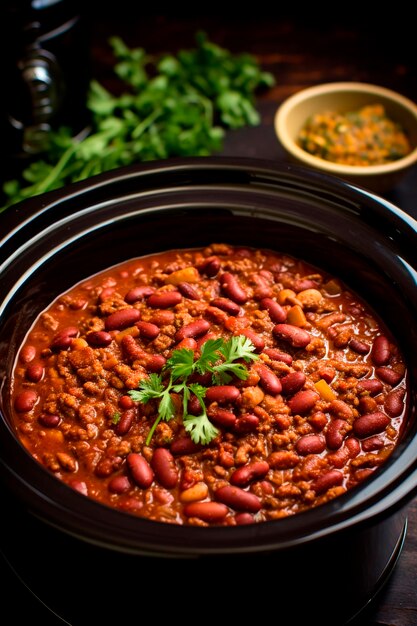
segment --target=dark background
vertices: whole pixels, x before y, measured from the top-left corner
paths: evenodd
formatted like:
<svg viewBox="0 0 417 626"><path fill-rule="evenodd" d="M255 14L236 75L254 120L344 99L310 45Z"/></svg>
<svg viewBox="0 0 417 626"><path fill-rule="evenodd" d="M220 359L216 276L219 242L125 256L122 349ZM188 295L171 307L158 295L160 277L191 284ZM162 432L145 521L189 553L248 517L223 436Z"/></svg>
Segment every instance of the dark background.
<svg viewBox="0 0 417 626"><path fill-rule="evenodd" d="M393 89L417 102L417 61L414 18L401 3L390 6L389 11L376 4L369 16L360 5L338 5L337 13L320 6L266 11L261 3L252 3L249 8L238 5L234 12L226 15L220 10L212 14L191 14L172 4L167 7L159 5L159 14L146 13L141 3L133 3L120 0L107 6L97 2L83 3L82 15L86 39L73 41L65 53L80 78L75 92L81 94L86 76L97 78L109 89L117 91L120 87L112 71L113 60L108 38L113 35L120 35L130 47L144 47L150 53L172 52L194 46L196 31L203 30L213 42L236 53L249 52L256 56L264 69L273 73L277 84L271 89L258 95L257 105L261 115L261 125L228 133L222 154L283 160L285 156L276 139L273 128L273 119L277 108L284 99L303 88L324 82L353 80L373 83ZM385 588L353 626L415 626L417 622L417 503L414 499L408 507L408 532L399 561ZM24 588L13 575L8 565L0 562L7 579L7 589L18 594L21 619L16 616L10 623L40 622L45 626L59 624ZM417 218L417 168L415 167L397 188L385 195L388 199ZM1 24L4 46L11 39L4 17ZM85 51L82 66L77 69L78 47ZM11 145L3 141L3 156L13 153ZM11 82L3 85L3 94L14 88ZM82 106L74 123L81 124ZM73 94L70 110L78 103ZM2 57L4 63L10 63L10 55Z"/></svg>

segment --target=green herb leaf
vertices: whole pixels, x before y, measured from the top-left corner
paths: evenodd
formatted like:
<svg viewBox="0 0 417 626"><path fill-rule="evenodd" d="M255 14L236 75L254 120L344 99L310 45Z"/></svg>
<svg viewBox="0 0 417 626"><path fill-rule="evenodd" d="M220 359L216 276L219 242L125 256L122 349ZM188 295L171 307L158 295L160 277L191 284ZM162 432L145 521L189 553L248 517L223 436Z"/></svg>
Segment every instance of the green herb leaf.
<svg viewBox="0 0 417 626"><path fill-rule="evenodd" d="M248 369L241 363L234 362L241 359L247 362L256 360L260 357L254 353L255 347L251 341L243 335L232 336L228 341L223 343L219 350L225 361L214 366L214 379L217 384L227 384L231 380L233 375L245 381L248 376Z"/></svg>
<svg viewBox="0 0 417 626"><path fill-rule="evenodd" d="M187 415L184 421L184 426L186 430L190 435L194 443L199 443L206 445L216 437L219 431L209 420L205 411L202 415L196 416Z"/></svg>
<svg viewBox="0 0 417 626"><path fill-rule="evenodd" d="M196 371L202 374L212 372L214 384L223 384L230 381L233 375L243 380L247 378L248 372L244 364L233 362L239 359L247 362L260 358L254 353L255 347L249 339L241 335L232 337L226 341L222 338L210 339L204 343L198 359L194 360L194 351L187 349L173 350L172 354L165 364L162 375L150 374L149 378L142 380L137 390L127 392L134 401L146 403L153 399L159 400L158 415L151 428L146 441L148 446L158 423L162 420L168 421L175 415L175 406L170 394L174 392L182 395L183 409L183 423L186 430L191 436L194 442L206 445L218 434L218 430L211 423L207 415L204 400L207 388L197 383L188 383L189 377ZM196 416L188 414L188 403L192 392L196 396L200 404L202 411L201 415ZM165 383L162 376L164 373L169 374L169 380Z"/></svg>
<svg viewBox="0 0 417 626"><path fill-rule="evenodd" d="M192 374L194 367L194 352L191 350L183 348L184 349L174 350L171 357L166 361L165 368L171 370L171 375L173 380L176 380L180 378L186 378Z"/></svg>
<svg viewBox="0 0 417 626"><path fill-rule="evenodd" d="M149 377L150 378L143 379L140 383L138 390L130 390L128 393L134 402L141 402L146 403L150 400L160 398L164 391L164 385L160 376L152 372Z"/></svg>

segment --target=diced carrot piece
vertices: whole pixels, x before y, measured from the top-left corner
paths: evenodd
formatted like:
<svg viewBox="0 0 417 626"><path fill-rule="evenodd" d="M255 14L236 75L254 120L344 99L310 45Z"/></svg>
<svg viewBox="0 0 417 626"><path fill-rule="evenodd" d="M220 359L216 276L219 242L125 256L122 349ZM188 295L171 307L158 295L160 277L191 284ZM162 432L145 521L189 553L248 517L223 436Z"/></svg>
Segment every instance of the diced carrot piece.
<svg viewBox="0 0 417 626"><path fill-rule="evenodd" d="M292 306L288 312L287 317L287 321L288 323L298 327L303 327L307 324L307 320L303 311L300 305L296 304L297 305Z"/></svg>
<svg viewBox="0 0 417 626"><path fill-rule="evenodd" d="M315 387L322 399L329 402L334 400L338 397L334 391L324 379L321 379L315 383Z"/></svg>

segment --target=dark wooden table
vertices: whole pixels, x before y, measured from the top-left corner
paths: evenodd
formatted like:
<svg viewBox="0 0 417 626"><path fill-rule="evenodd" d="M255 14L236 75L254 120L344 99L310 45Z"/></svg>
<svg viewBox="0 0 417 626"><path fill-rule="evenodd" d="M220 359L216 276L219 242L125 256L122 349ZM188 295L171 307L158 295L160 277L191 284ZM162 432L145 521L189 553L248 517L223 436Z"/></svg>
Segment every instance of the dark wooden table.
<svg viewBox="0 0 417 626"><path fill-rule="evenodd" d="M244 156L282 161L285 156L274 135L273 120L276 109L286 97L307 86L329 81L357 80L374 83L396 90L417 102L417 70L412 19L405 16L368 19L362 15L359 22L356 15L345 15L337 20L326 18L316 9L301 9L299 17L289 11L258 16L249 13L232 17L216 15L181 15L168 11L159 15L145 15L141 9L132 8L131 3L119 0L116 11L114 2L109 11L100 4L92 14L91 47L91 73L104 83L112 84L112 56L107 42L109 35L118 34L132 47L142 47L154 53L193 47L196 30L204 30L214 42L237 53L250 52L258 58L264 68L272 72L276 78L276 86L258 97L258 105L261 116L261 125L228 133L222 154L232 156ZM403 548L396 566L384 588L352 626L417 626L417 499L408 503L408 529ZM25 615L30 616L31 623L41 623L45 626L57 626L63 623L49 614L40 604L32 599L12 577L10 590L23 595L19 608L22 612L22 619L13 623L25 623ZM386 195L387 199L417 218L417 168L414 168L395 190ZM0 572L9 573L8 566L0 561Z"/></svg>

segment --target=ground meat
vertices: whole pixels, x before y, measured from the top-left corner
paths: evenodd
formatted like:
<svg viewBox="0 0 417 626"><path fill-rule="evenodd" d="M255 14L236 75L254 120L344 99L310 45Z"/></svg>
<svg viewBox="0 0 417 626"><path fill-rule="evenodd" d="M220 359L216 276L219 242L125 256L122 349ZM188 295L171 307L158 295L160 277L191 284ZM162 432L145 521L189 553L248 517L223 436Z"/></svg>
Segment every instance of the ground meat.
<svg viewBox="0 0 417 626"><path fill-rule="evenodd" d="M92 277L67 291L41 313L24 341L33 357L29 363L17 359L11 389L16 431L33 457L68 485L83 484L87 496L132 515L168 523L202 526L238 524L243 498L250 497L257 510L248 516L253 523L280 519L322 505L352 489L383 465L400 439L405 422L408 373L399 345L369 307L339 280L295 258L267 250L236 247L220 241L200 250L176 250L132 260Z"/></svg>

